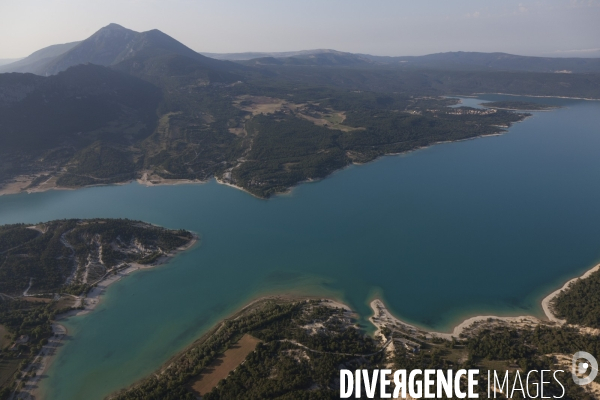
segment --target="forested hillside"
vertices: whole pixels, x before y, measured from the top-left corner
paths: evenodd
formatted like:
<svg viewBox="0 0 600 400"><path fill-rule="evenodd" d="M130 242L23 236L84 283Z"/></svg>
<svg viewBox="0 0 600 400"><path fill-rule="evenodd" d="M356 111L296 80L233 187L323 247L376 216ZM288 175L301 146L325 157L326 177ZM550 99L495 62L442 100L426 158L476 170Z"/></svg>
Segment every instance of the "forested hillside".
<svg viewBox="0 0 600 400"><path fill-rule="evenodd" d="M27 369L35 365L34 358L55 334L52 325L58 315L76 308L83 308L83 299L91 288L111 274L116 274L125 269L132 263L153 264L180 247L190 244L196 237L190 232L182 230L170 230L138 221L122 219L92 219L84 220L72 219L52 221L35 225L16 224L0 226L0 334L0 399L6 399L30 375Z"/></svg>
<svg viewBox="0 0 600 400"><path fill-rule="evenodd" d="M275 299L259 302L223 322L180 354L159 372L110 398L115 400L186 399L192 400L201 395L206 400L266 399L340 399L339 369L365 369L370 370L386 368L393 370L435 369L454 370L476 368L480 370L478 390L480 398L487 398L487 370L509 371L511 383L518 370L522 376L531 370L567 370L558 375L564 389L554 380L544 386L545 395L574 399L592 399L590 393L572 381L568 367L564 363L564 356L569 357L576 351L583 349L595 355L600 353L600 340L597 336L581 334L577 329L540 324L535 327L514 327L502 324L484 324L463 337L447 340L433 337L423 332L413 332L392 327L382 329L382 335L374 339L357 328L351 312L321 300L299 301ZM223 354L245 335L249 335L261 341L240 365L232 365L222 371L223 379L204 392L198 393L195 388L204 387L201 383L215 372L215 365L224 365ZM529 383L530 393L535 393L536 383L532 379ZM512 398L522 398L517 390ZM498 393L499 398L507 397Z"/></svg>
<svg viewBox="0 0 600 400"><path fill-rule="evenodd" d="M563 318L570 324L575 324L593 328L600 328L600 272L596 271L586 278L577 280L570 285L568 289L560 293L555 299L552 305L555 312L559 318Z"/></svg>
<svg viewBox="0 0 600 400"><path fill-rule="evenodd" d="M385 154L400 153L439 142L470 138L500 132L526 115L491 107L489 112L448 108L454 103L443 96L498 92L525 95L600 98L600 73L525 72L509 68L471 68L475 65L545 65L553 60L480 53L453 53L417 58L426 63L418 65L335 51L301 52L292 56L249 61L242 64L205 57L158 30L136 32L112 23L81 42L43 50L31 58L32 63L54 54L44 67L46 78L29 74L0 74L0 189L10 193L116 183L139 179L149 184L180 179L203 181L214 177L264 198L287 190L301 181L319 179L348 164L367 162ZM428 63L432 60L446 60L434 68ZM582 63L592 72L594 62ZM439 67L452 62L453 68Z"/></svg>
<svg viewBox="0 0 600 400"><path fill-rule="evenodd" d="M172 231L137 221L104 219L86 220L74 219L48 222L32 226L21 224L0 226L0 253L2 260L0 267L0 292L9 295L18 295L26 291L30 294L43 293L52 293L70 290L70 286L78 287L80 292L82 286L89 285L113 268L132 262L146 262L186 244L192 239L192 234L186 231Z"/></svg>

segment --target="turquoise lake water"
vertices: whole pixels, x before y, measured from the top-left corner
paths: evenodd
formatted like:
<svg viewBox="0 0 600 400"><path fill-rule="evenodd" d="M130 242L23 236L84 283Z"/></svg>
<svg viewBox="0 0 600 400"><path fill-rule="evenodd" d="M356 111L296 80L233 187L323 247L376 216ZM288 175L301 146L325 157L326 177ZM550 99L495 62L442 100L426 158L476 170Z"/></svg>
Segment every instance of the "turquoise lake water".
<svg viewBox="0 0 600 400"><path fill-rule="evenodd" d="M485 100L511 99L543 102L564 106L552 112L538 112L503 135L438 145L404 155L387 157L366 165L347 168L322 181L298 186L292 193L265 201L216 183L145 188L137 184L0 197L0 223L37 222L61 218L120 217L139 219L168 227L190 229L201 235L201 243L163 267L136 273L112 286L95 312L65 321L70 335L41 386L50 400L99 399L144 377L224 317L264 292L328 295L343 300L359 312L364 321L371 313L367 302L379 295L397 316L430 329L448 330L466 316L487 313L503 315L541 314L540 298L600 261L600 102L484 96ZM474 105L480 100L466 99L465 104Z"/></svg>

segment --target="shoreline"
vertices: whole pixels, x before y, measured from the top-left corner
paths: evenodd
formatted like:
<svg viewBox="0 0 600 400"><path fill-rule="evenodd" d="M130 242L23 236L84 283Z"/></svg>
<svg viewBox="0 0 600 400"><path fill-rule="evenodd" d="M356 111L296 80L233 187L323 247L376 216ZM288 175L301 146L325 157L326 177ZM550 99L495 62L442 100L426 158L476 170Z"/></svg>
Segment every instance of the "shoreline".
<svg viewBox="0 0 600 400"><path fill-rule="evenodd" d="M321 297L323 296L279 294L264 294L256 297L226 316L222 318L205 332L188 344L179 350L157 368L151 375L155 375L163 373L167 369L191 348L206 340L213 334L219 331L226 321L233 320L263 303L268 301L291 302L315 300L319 300L323 301L325 306L335 308L341 308L347 313L356 315L355 311L339 300ZM115 395L123 390L129 390L135 387L150 376L148 375L115 392L112 393L105 398L111 400Z"/></svg>
<svg viewBox="0 0 600 400"><path fill-rule="evenodd" d="M218 184L230 187L239 190L248 194L258 199L265 200L267 199L263 198L262 198L252 193L246 189L240 186L227 182L223 181L217 177L215 176L213 177ZM287 190L290 192L291 188Z"/></svg>
<svg viewBox="0 0 600 400"><path fill-rule="evenodd" d="M29 189L28 186L33 180L31 176L23 175L18 175L12 178L13 182L6 183L0 187L0 196L26 193L27 194L40 193L54 190L65 191L96 187L111 186L123 186L135 182L146 187L163 186L169 186L187 184L204 184L210 180L171 179L161 178L157 177L154 181L148 179L147 173L143 172L141 178L132 179L122 182L111 183L101 184L103 183L87 185L79 187L49 186L43 187L44 183Z"/></svg>
<svg viewBox="0 0 600 400"><path fill-rule="evenodd" d="M106 276L92 285L92 287L84 297L74 296L76 300L74 307L82 306L84 309L74 309L58 315L52 323L52 329L54 334L49 340L47 345L43 346L37 356L35 356L31 364L27 367L27 371L35 371L35 376L30 378L25 382L22 390L17 393L16 399L35 400L44 397L40 395L40 383L44 374L53 363L58 352L58 348L63 345L65 337L68 335L68 329L59 322L68 318L89 314L99 305L108 287L135 272L154 268L165 264L180 253L189 250L199 241L199 236L192 231L193 237L186 245L181 246L162 256L154 263L146 265L135 263L130 263L128 267Z"/></svg>
<svg viewBox="0 0 600 400"><path fill-rule="evenodd" d="M582 275L578 277L573 278L569 280L560 288L546 296L541 302L544 313L546 317L550 321L557 323L561 325L566 324L566 321L558 318L552 311L551 306L552 302L560 293L566 289L573 283L580 279L586 279L592 274L600 269L600 264L599 264L588 270Z"/></svg>
<svg viewBox="0 0 600 400"><path fill-rule="evenodd" d="M448 340L456 338L482 327L501 324L516 327L532 327L538 324L548 324L560 326L565 323L554 315L549 306L553 299L573 282L579 279L584 279L600 269L599 263L579 276L570 279L559 288L546 296L542 301L543 308L547 321L530 315L518 316L503 316L483 315L473 316L465 319L454 327L451 332L441 332L431 331L406 322L394 316L385 306L382 300L375 298L370 302L370 306L374 313L368 319L376 329L374 337L380 336L382 328L390 324L398 326L414 335L420 335L431 338L436 337ZM356 316L356 312L340 299L325 297L316 295L274 294L262 294L250 300L233 312L222 318L213 326L200 336L178 351L158 368L154 373L160 373L171 366L176 360L190 348L209 337L220 329L224 322L234 319L263 302L271 300L280 301L294 301L321 300L327 307L341 308ZM143 266L136 264L120 272L118 276L105 279L99 283L93 296L92 302L87 304L85 310L74 310L61 315L57 320L89 313L98 305L100 297L108 286L135 271L152 268L162 264L180 251L184 251L190 248L197 242L193 239L190 244L181 247L168 255L165 259L150 266ZM43 367L38 370L35 377L27 381L25 388L30 386L30 390L23 389L29 397L19 397L24 399L33 400L38 398L40 388L35 386L41 380L39 376L50 367L56 354L39 354L36 359L42 356ZM52 326L62 327L65 331L54 346L55 349L62 343L62 339L68 333L65 327L56 322ZM131 388L139 384L145 377L126 387ZM585 334L587 328L582 328ZM105 284L100 287L100 283Z"/></svg>
<svg viewBox="0 0 600 400"><path fill-rule="evenodd" d="M160 186L168 186L186 184L202 184L207 183L210 179L205 180L193 179L173 179L163 178L157 175L150 177L148 176L149 172L147 171L140 171L142 177L128 181L127 183L136 182L142 185L147 187Z"/></svg>
<svg viewBox="0 0 600 400"><path fill-rule="evenodd" d="M15 186L18 182L7 183L0 187L0 196L26 193L28 194L45 192L53 190L75 190L95 187L108 186L120 186L129 184L135 182L146 187L183 185L204 184L213 179L220 185L228 186L246 193L258 199L267 200L271 197L265 198L261 197L254 194L242 187L222 180L215 176L205 180L179 179L169 179L156 176L154 180L148 177L148 171L140 171L142 177L133 179L123 182L89 185L74 188L54 186L48 187L36 187L29 189L25 187L19 188ZM508 133L512 125L522 122L529 118L532 115L526 115L522 120L511 123L511 126L496 126L500 131L461 139L435 142L398 153L388 153L380 155L372 160L365 162L356 162L352 161L347 165L330 173L326 176L319 178L311 178L298 182L284 191L283 192L275 193L272 197L283 195L290 195L296 187L304 183L318 182L327 178L340 171L354 165L360 166L376 161L384 157L408 154L412 152L429 148L441 144L454 143L494 136L500 136ZM20 175L13 178L14 181L24 176ZM510 110L518 112L522 110Z"/></svg>
<svg viewBox="0 0 600 400"><path fill-rule="evenodd" d="M433 142L427 145L396 153L388 153L378 156L374 159L366 162L358 162L352 161L347 165L331 172L331 173L324 177L318 178L311 178L300 181L282 192L275 193L272 197L292 195L295 188L303 184L315 183L322 181L331 177L335 174L354 166L362 166L379 160L385 157L392 157L405 155L430 148L442 144L448 144L474 140L491 137L501 136L507 133L511 126L495 126L501 130L497 132L455 140ZM250 192L244 188L221 180L215 176L214 178L218 184L228 186L246 193L260 200L269 200L271 197L267 198L260 197ZM511 124L521 123L532 116L526 116L521 120Z"/></svg>
<svg viewBox="0 0 600 400"><path fill-rule="evenodd" d="M578 97L556 96L529 95L525 94L518 94L498 93L475 93L473 96L460 95L460 97L471 97L477 98L481 95L497 95L510 96L521 97L544 98L549 98L570 99L577 100L596 101L600 101L600 99L590 98ZM456 97L459 97L457 94Z"/></svg>
<svg viewBox="0 0 600 400"><path fill-rule="evenodd" d="M466 318L452 329L451 332L440 332L432 331L408 323L393 315L385 306L382 300L375 298L370 302L370 306L374 313L368 320L377 328L376 335L385 324L392 324L403 328L409 331L450 340L454 337L457 338L471 330L476 329L478 325L492 323L499 323L519 326L544 323L560 326L567 324L566 320L559 319L553 312L551 306L552 301L563 291L569 287L572 283L580 279L585 279L594 273L600 270L600 263L580 275L570 279L558 289L545 296L541 301L541 305L545 315L545 320L531 315L513 316L479 315ZM592 332L589 328L582 328L582 332Z"/></svg>
<svg viewBox="0 0 600 400"><path fill-rule="evenodd" d="M130 263L128 267L120 270L115 273L106 276L92 285L92 287L88 292L85 297L79 298L80 304L85 308L78 310L72 310L57 316L56 321L58 321L75 316L88 314L96 308L100 302L101 297L109 286L119 281L125 277L136 271L152 269L165 264L180 253L188 250L194 246L199 240L199 236L192 232L193 236L189 243L161 256L157 261L151 264L146 264Z"/></svg>
<svg viewBox="0 0 600 400"><path fill-rule="evenodd" d="M43 373L47 371L53 363L59 347L63 344L64 339L67 334L67 329L62 325L55 322L52 325L53 336L48 339L48 344L44 345L38 354L24 371L29 373L34 372L35 376L28 378L23 384L23 388L18 392L14 392L9 399L15 399L34 400L38 399L40 389L39 385L43 377Z"/></svg>

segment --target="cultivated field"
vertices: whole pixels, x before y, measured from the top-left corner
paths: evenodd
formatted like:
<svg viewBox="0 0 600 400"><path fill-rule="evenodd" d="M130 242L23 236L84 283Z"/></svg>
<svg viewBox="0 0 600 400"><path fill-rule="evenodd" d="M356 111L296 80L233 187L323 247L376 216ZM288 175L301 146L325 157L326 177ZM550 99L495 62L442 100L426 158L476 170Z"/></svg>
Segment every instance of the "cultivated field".
<svg viewBox="0 0 600 400"><path fill-rule="evenodd" d="M191 388L196 394L201 395L208 393L223 379L227 377L231 371L238 367L255 348L260 341L246 333L237 343L224 352L225 353L210 364L198 378L191 384Z"/></svg>

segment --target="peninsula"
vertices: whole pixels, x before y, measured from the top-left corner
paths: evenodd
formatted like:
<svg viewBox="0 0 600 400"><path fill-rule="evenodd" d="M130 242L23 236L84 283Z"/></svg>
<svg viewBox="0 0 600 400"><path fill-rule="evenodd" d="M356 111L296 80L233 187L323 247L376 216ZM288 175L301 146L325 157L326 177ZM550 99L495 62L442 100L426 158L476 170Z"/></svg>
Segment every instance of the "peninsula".
<svg viewBox="0 0 600 400"><path fill-rule="evenodd" d="M197 235L184 230L171 230L138 221L122 219L56 220L34 225L17 224L0 226L0 255L2 259L0 266L0 362L3 367L0 371L0 398L4 398L16 390L31 393L35 389L40 378L66 331L57 321L65 317L91 311L99 303L99 297L107 286L137 269L150 267L164 262L175 254L192 246L198 239Z"/></svg>
<svg viewBox="0 0 600 400"><path fill-rule="evenodd" d="M339 398L339 369L414 369L435 368L448 369L477 368L483 371L492 370L508 371L510 376L530 369L569 370L572 352L583 349L594 354L600 343L595 321L581 321L571 315L588 315L589 304L576 301L585 293L596 292L590 304L594 304L600 288L600 264L544 299L549 320L541 320L532 316L512 317L473 317L458 325L451 334L426 331L401 321L393 316L379 299L371 303L374 314L369 320L378 328L374 336L366 335L356 323L356 314L346 306L333 300L274 296L259 299L220 323L176 356L150 377L110 397L114 400L157 398L166 399L236 399L242 393L249 398L272 398L285 395L303 397L308 391L319 398ZM574 384L571 380L564 380L566 395L571 398L600 395L600 384L594 382L585 388ZM559 396L563 388L555 383L549 390ZM565 314L559 310L568 308L567 321L554 322ZM484 388L491 382L483 382L479 388ZM479 397L487 397L484 389Z"/></svg>
<svg viewBox="0 0 600 400"><path fill-rule="evenodd" d="M483 107L490 108L508 110L533 111L547 111L559 108L556 106L539 103L520 101L510 101L498 101L481 103Z"/></svg>
<svg viewBox="0 0 600 400"><path fill-rule="evenodd" d="M522 57L508 74L504 65L498 69L479 70L480 57L460 53L449 57L464 59L459 66L440 61L438 69L425 62L406 69L405 60L368 59L363 55L329 51L308 55L250 60L224 61L203 56L159 30L137 32L112 23L82 41L60 46L60 53L41 62L27 59L1 67L0 83L0 194L75 188L138 181L148 184L200 182L213 178L262 198L285 192L300 182L321 179L348 165L368 162L384 155L406 152L441 142L455 141L499 133L526 116L511 110L540 110L543 106L536 103L495 105L493 111L449 109L453 101L444 96L502 92L520 95L600 98L596 63L571 69L582 71L565 75L551 72L558 65L564 66L565 59L546 59L546 68L523 69ZM495 54L482 57L495 60ZM107 54L98 59L94 54Z"/></svg>

